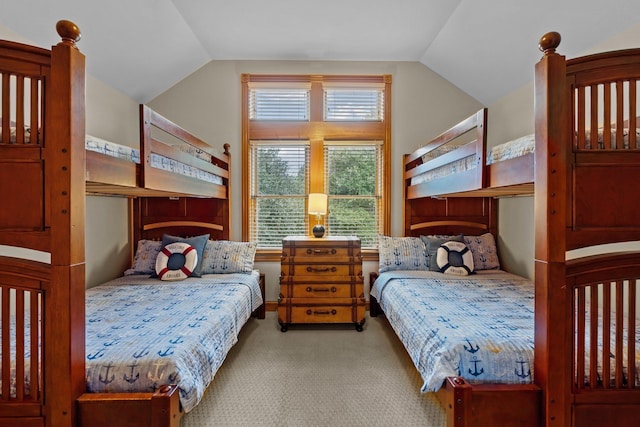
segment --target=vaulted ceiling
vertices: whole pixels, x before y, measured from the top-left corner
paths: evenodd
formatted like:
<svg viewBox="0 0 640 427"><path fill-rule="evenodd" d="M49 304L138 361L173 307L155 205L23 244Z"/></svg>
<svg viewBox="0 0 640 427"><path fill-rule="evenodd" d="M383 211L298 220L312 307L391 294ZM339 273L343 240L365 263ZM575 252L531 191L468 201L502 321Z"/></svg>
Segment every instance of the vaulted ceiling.
<svg viewBox="0 0 640 427"><path fill-rule="evenodd" d="M581 54L593 46L640 23L640 0L326 0L322 1L296 0L6 0L1 7L0 25L45 48L56 43L55 22L60 19L73 20L84 34L78 47L87 57L87 69L90 74L140 102L149 101L211 60L294 60L411 61L420 62L445 78L482 103L487 105L532 80L534 63L541 57L536 46L541 35L552 30L560 32L563 38L559 51L569 57Z"/></svg>

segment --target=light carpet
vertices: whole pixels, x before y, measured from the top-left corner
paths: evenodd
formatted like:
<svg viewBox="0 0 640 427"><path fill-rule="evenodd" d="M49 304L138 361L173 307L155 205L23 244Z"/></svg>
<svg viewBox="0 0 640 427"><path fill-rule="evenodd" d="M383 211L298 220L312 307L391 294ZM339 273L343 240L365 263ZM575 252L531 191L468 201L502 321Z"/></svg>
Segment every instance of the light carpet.
<svg viewBox="0 0 640 427"><path fill-rule="evenodd" d="M403 347L384 317L373 318L367 317L363 332L356 332L354 327L349 325L292 325L286 333L281 333L276 312L267 312L266 320L250 319L241 332L237 343L231 350L199 405L183 417L181 427L240 426L415 426L440 427L445 425L444 413L433 394L420 394L421 378Z"/></svg>

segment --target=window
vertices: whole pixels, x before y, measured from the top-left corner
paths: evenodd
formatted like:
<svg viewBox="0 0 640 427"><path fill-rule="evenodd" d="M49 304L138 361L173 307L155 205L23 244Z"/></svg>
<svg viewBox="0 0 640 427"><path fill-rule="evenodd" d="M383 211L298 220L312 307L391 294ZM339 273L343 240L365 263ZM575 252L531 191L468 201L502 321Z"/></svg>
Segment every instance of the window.
<svg viewBox="0 0 640 427"><path fill-rule="evenodd" d="M328 235L355 235L360 238L364 249L376 249L378 233L388 234L389 224L390 91L391 79L390 75L372 76L281 76L244 74L242 78L243 100L243 239L258 242L258 254L267 253L280 254L282 238L288 235L308 235L316 220L306 212L307 194L315 192L328 194L329 213L323 219Z"/></svg>

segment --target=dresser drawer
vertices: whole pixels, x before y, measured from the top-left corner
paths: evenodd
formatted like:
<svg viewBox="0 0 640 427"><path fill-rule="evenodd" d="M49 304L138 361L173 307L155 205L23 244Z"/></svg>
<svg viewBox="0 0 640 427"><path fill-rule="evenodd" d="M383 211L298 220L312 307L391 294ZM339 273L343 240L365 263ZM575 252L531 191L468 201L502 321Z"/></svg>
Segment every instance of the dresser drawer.
<svg viewBox="0 0 640 427"><path fill-rule="evenodd" d="M283 260L287 261L288 259L293 257L306 258L310 260L327 259L344 259L356 256L360 256L360 250L352 247L333 247L331 248L322 246L310 247L303 247L283 246Z"/></svg>
<svg viewBox="0 0 640 427"><path fill-rule="evenodd" d="M342 237L330 237L318 239L299 237L288 237L283 240L283 256L290 257L296 256L311 257L357 257L361 258L361 247L360 240L356 238Z"/></svg>
<svg viewBox="0 0 640 427"><path fill-rule="evenodd" d="M283 303L278 309L279 322L283 324L296 323L363 323L365 318L365 306L364 299L357 298L352 300L351 298L345 299L339 298L320 300L316 303L312 303L305 299L290 298Z"/></svg>
<svg viewBox="0 0 640 427"><path fill-rule="evenodd" d="M302 283L293 280L281 281L280 288L280 293L283 298L349 298L364 297L364 287L361 280L355 281L351 283L340 283L312 282Z"/></svg>
<svg viewBox="0 0 640 427"><path fill-rule="evenodd" d="M305 259L296 258L294 262L289 263L285 262L281 262L281 273L282 277L287 276L328 277L326 276L362 276L362 266L361 262L355 262L351 259L344 261L339 261L335 260L331 261L327 260L324 262L310 262Z"/></svg>

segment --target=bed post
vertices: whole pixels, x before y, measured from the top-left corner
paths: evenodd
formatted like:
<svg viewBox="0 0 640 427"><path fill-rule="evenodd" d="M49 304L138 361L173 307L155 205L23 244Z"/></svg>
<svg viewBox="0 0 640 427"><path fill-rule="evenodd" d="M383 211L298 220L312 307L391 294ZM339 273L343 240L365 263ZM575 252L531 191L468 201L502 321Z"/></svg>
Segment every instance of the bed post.
<svg viewBox="0 0 640 427"><path fill-rule="evenodd" d="M536 162L535 181L535 379L535 383L543 389L542 406L543 424L547 426L569 426L571 422L570 401L571 367L572 344L570 318L570 301L565 284L565 263L566 241L565 219L568 215L567 196L567 183L570 172L568 168L570 111L568 103L569 97L567 89L565 57L554 52L560 41L560 35L554 32L543 36L538 47L545 53L535 68L535 158Z"/></svg>
<svg viewBox="0 0 640 427"><path fill-rule="evenodd" d="M81 35L77 26L69 21L59 21L56 28L63 41L52 47L51 58L51 74L45 84L46 95L45 138L45 180L47 184L44 197L50 199L50 210L45 213L51 232L51 267L52 277L49 289L45 290L44 365L45 414L47 426L76 426L75 400L85 389L85 156L84 147L85 125L85 57L75 46Z"/></svg>

